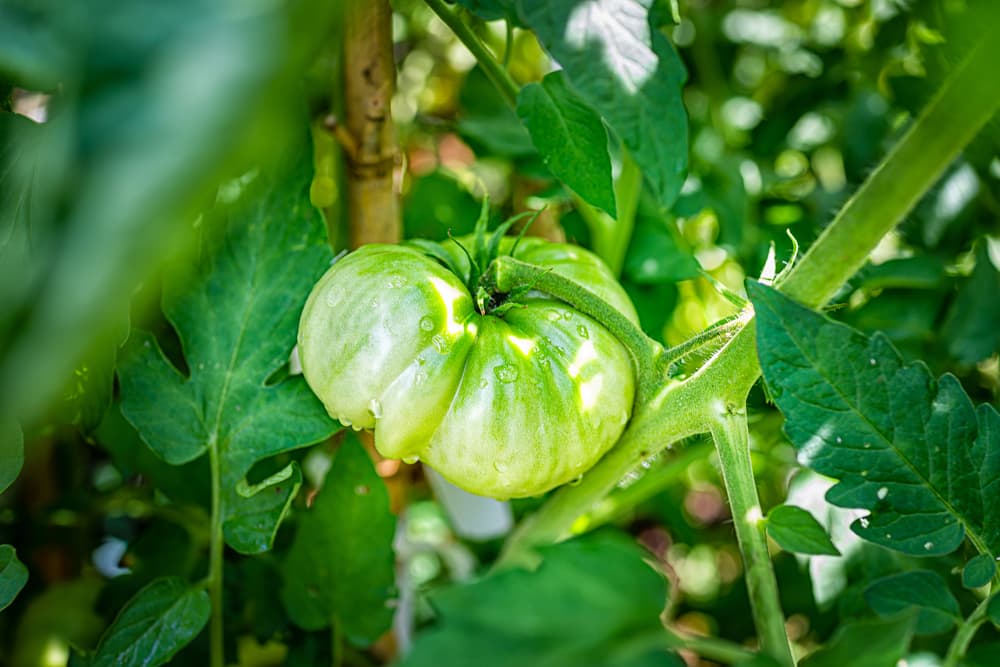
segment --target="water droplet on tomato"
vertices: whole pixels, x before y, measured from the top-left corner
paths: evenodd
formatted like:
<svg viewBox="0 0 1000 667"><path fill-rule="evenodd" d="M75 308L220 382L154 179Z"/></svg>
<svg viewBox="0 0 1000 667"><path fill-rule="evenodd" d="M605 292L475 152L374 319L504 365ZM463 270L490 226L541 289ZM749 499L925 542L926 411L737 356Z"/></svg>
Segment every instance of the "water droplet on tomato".
<svg viewBox="0 0 1000 667"><path fill-rule="evenodd" d="M439 334L435 334L431 340L432 344L439 353L444 353L448 350L448 345L446 339Z"/></svg>
<svg viewBox="0 0 1000 667"><path fill-rule="evenodd" d="M503 473L507 471L507 465L500 461L495 461L493 464L494 469L498 472Z"/></svg>
<svg viewBox="0 0 1000 667"><path fill-rule="evenodd" d="M368 410L375 419L380 419L383 414L383 407L379 400L373 397L369 403Z"/></svg>
<svg viewBox="0 0 1000 667"><path fill-rule="evenodd" d="M928 551L932 549L934 546L933 542L929 541L924 543L923 548Z"/></svg>
<svg viewBox="0 0 1000 667"><path fill-rule="evenodd" d="M414 455L410 456L403 457L402 462L409 464L417 464L420 460L419 456Z"/></svg>
<svg viewBox="0 0 1000 667"><path fill-rule="evenodd" d="M877 496L879 500L884 500L887 496L889 491L887 487L883 486L877 490Z"/></svg>
<svg viewBox="0 0 1000 667"><path fill-rule="evenodd" d="M580 336L585 339L589 338L589 333L587 329L584 325L578 325L577 331Z"/></svg>
<svg viewBox="0 0 1000 667"><path fill-rule="evenodd" d="M571 486L578 486L581 482L583 477L582 473L581 475L578 475L567 483Z"/></svg>
<svg viewBox="0 0 1000 667"><path fill-rule="evenodd" d="M494 367L494 374L496 375L497 379L504 383L512 383L516 381L519 373L517 367L510 363L506 363Z"/></svg>
<svg viewBox="0 0 1000 667"><path fill-rule="evenodd" d="M349 427L353 424L352 423L348 418L344 417L340 417L339 420L341 424L345 427Z"/></svg>
<svg viewBox="0 0 1000 667"><path fill-rule="evenodd" d="M480 380L479 385L480 388L483 389L487 388L489 384L487 380L484 378Z"/></svg>
<svg viewBox="0 0 1000 667"><path fill-rule="evenodd" d="M557 321L562 319L562 314L560 311L553 309L549 309L546 313L549 320L553 321Z"/></svg>
<svg viewBox="0 0 1000 667"><path fill-rule="evenodd" d="M422 331L428 332L433 331L435 327L433 318L429 316L425 316L420 319L419 325Z"/></svg>
<svg viewBox="0 0 1000 667"><path fill-rule="evenodd" d="M408 282L408 280L404 275L394 274L389 277L387 283L387 287L391 289L404 287Z"/></svg>

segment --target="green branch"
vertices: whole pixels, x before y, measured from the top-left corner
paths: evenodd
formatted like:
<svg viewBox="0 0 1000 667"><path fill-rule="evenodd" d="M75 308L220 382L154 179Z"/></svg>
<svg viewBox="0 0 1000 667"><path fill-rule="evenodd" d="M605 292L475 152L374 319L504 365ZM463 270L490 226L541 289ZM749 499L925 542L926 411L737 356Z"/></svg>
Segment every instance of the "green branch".
<svg viewBox="0 0 1000 667"><path fill-rule="evenodd" d="M210 636L210 667L225 667L224 648L223 566L224 540L221 501L222 482L221 464L217 443L213 438L208 447L211 479L211 499L212 507L209 543L209 572L207 584L211 605Z"/></svg>
<svg viewBox="0 0 1000 667"><path fill-rule="evenodd" d="M709 425L720 460L720 467L729 502L744 566L752 613L762 649L780 664L789 667L794 667L795 663L786 634L776 579L771 563L762 522L763 518L752 469L745 404L745 399L736 404L720 404L716 406L716 415Z"/></svg>
<svg viewBox="0 0 1000 667"><path fill-rule="evenodd" d="M960 625L957 632L949 646L944 662L942 667L958 667L961 663L972 640L979 628L987 619L988 615L987 611L992 598L988 595Z"/></svg>
<svg viewBox="0 0 1000 667"><path fill-rule="evenodd" d="M680 634L675 631L668 630L668 647L677 650L687 650L707 659L727 664L737 664L748 663L754 659L755 654L734 643L718 638L687 634Z"/></svg>
<svg viewBox="0 0 1000 667"><path fill-rule="evenodd" d="M463 44L473 55L484 72L500 93L509 106L516 109L519 87L513 80L507 71L503 68L481 40L461 18L457 12L451 8L442 0L425 0L430 9L446 24Z"/></svg>

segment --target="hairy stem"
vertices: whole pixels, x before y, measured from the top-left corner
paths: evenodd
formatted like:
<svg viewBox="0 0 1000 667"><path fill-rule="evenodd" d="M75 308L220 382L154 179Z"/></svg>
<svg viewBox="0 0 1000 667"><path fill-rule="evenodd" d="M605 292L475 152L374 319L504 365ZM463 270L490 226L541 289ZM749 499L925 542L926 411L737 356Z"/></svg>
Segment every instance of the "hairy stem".
<svg viewBox="0 0 1000 667"><path fill-rule="evenodd" d="M222 483L221 463L219 458L218 445L213 439L208 448L211 480L211 497L212 507L209 546L209 572L207 584L212 610L210 625L210 667L224 667L225 663L224 647L223 566L224 538L222 523L221 492Z"/></svg>
<svg viewBox="0 0 1000 667"><path fill-rule="evenodd" d="M455 35L473 55L484 72L494 85L504 99L512 108L516 108L519 88L504 68L498 62L482 41L462 19L456 11L450 7L442 0L424 0L428 6L452 31Z"/></svg>
<svg viewBox="0 0 1000 667"><path fill-rule="evenodd" d="M793 667L795 663L786 634L775 575L770 560L762 521L763 517L752 469L745 402L737 404L718 404L710 427L719 457L721 471L729 502L744 566L752 613L762 649L781 665Z"/></svg>
<svg viewBox="0 0 1000 667"><path fill-rule="evenodd" d="M657 374L657 361L663 350L661 345L647 336L639 327L598 296L575 282L558 274L551 270L520 261L508 256L499 256L489 267L491 281L498 292L512 292L516 287L529 286L558 298L600 322L628 348L637 367L638 383L637 403L641 404L650 398L660 383L660 378Z"/></svg>
<svg viewBox="0 0 1000 667"><path fill-rule="evenodd" d="M781 284L781 291L795 300L814 308L824 305L863 264L873 248L916 204L958 154L1000 107L1000 78L995 71L1000 55L1000 42L990 37L980 41L961 65L955 69L928 105L878 167L846 204Z"/></svg>
<svg viewBox="0 0 1000 667"><path fill-rule="evenodd" d="M987 611L992 597L988 595L960 625L957 632L949 646L944 662L942 667L958 667L966 653L968 647L979 628L987 619Z"/></svg>

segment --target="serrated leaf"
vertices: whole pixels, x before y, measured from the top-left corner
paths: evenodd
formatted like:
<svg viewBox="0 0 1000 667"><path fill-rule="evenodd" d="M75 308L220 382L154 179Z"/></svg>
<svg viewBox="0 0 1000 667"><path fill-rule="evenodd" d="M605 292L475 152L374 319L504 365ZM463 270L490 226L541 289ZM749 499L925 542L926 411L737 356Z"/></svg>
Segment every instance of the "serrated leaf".
<svg viewBox="0 0 1000 667"><path fill-rule="evenodd" d="M843 667L847 665L854 667L896 667L907 651L913 632L913 616L909 614L902 614L895 617L883 619L868 619L843 625L826 645L800 662L800 667Z"/></svg>
<svg viewBox="0 0 1000 667"><path fill-rule="evenodd" d="M530 133L532 142L553 174L587 202L602 209L614 217L617 215L610 157L607 150L607 134L600 117L577 97L567 86L562 72L558 71L548 75L539 83L526 84L520 91L517 103L517 113Z"/></svg>
<svg viewBox="0 0 1000 667"><path fill-rule="evenodd" d="M270 548L277 526L297 488L299 477L246 499L236 489L257 461L328 438L337 428L299 375L270 386L266 381L287 361L295 343L298 319L309 290L332 260L323 222L310 203L311 156L300 154L285 174L259 177L222 223L210 227L203 256L185 280L175 275L166 283L163 310L180 337L191 377L185 377L167 360L151 335L135 331L122 354L119 366L123 413L150 447L168 463L182 464L202 456L210 446L217 448L221 467L222 511L227 542L241 553L256 553Z"/></svg>
<svg viewBox="0 0 1000 667"><path fill-rule="evenodd" d="M24 459L23 433L18 422L9 417L0 415L0 493L4 492L16 479L23 467Z"/></svg>
<svg viewBox="0 0 1000 667"><path fill-rule="evenodd" d="M864 596L870 607L881 616L891 616L905 610L916 609L917 613L915 631L919 634L936 634L948 631L960 620L960 607L944 581L937 573L927 570L916 570L878 579L865 589Z"/></svg>
<svg viewBox="0 0 1000 667"><path fill-rule="evenodd" d="M103 636L88 663L89 667L154 667L165 663L199 634L208 621L211 611L210 601L206 591L189 585L179 578L164 578L153 582L141 590L122 610Z"/></svg>
<svg viewBox="0 0 1000 667"><path fill-rule="evenodd" d="M25 585L28 579L28 570L17 557L15 549L9 544L0 545L0 611L6 608L15 598Z"/></svg>
<svg viewBox="0 0 1000 667"><path fill-rule="evenodd" d="M794 553L816 555L840 555L826 531L808 511L793 505L781 505L768 512L766 524L768 534L782 549Z"/></svg>
<svg viewBox="0 0 1000 667"><path fill-rule="evenodd" d="M616 534L600 533L563 542L545 550L542 565L535 571L511 570L472 583L448 587L432 595L431 602L438 612L438 622L419 636L401 667L427 667L468 664L472 656L479 667L513 667L521 665L545 665L549 667L682 667L684 662L664 649L667 638L659 618L668 593L664 578L645 562L645 553L633 543Z"/></svg>
<svg viewBox="0 0 1000 667"><path fill-rule="evenodd" d="M962 583L964 587L971 589L978 588L987 585L996 573L996 561L993 556L986 554L981 554L971 559L964 567L962 573Z"/></svg>
<svg viewBox="0 0 1000 667"><path fill-rule="evenodd" d="M396 521L390 510L387 489L357 437L351 432L338 451L322 487L309 510L300 517L294 541L284 561L284 584L282 598L292 621L307 630L318 630L336 622L348 638L359 644L370 644L391 626L393 611L388 605L394 582L394 564L393 541Z"/></svg>
<svg viewBox="0 0 1000 667"><path fill-rule="evenodd" d="M798 449L801 463L840 481L826 495L835 506L871 510L851 526L863 538L889 548L915 555L943 555L956 549L967 534L981 551L996 554L1000 546L1000 414L984 404L976 410L954 376L946 375L936 382L922 363L906 364L883 335L869 337L801 306L768 287L752 282L747 286L757 314L757 346L763 374L774 400L786 418L785 431Z"/></svg>
<svg viewBox="0 0 1000 667"><path fill-rule="evenodd" d="M680 91L687 76L683 64L672 46L650 21L651 0L557 0L549 2L533 2L522 0L519 4L519 15L536 34L544 47L562 67L569 88L602 117L627 148L653 190L661 207L667 208L675 201L683 183L687 164L687 119Z"/></svg>

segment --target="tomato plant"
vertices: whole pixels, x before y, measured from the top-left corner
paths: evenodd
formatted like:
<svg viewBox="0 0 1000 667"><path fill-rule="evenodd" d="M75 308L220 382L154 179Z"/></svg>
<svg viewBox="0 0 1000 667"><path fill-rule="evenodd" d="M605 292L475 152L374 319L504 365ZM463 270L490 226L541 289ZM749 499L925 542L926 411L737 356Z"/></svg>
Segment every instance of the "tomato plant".
<svg viewBox="0 0 1000 667"><path fill-rule="evenodd" d="M428 0L279 1L238 7L194 0L9 1L0 11L0 664L22 666L105 665L565 666L730 665L994 666L1000 646L1000 521L995 489L1000 475L1000 310L1000 130L996 3L968 1Z"/></svg>

